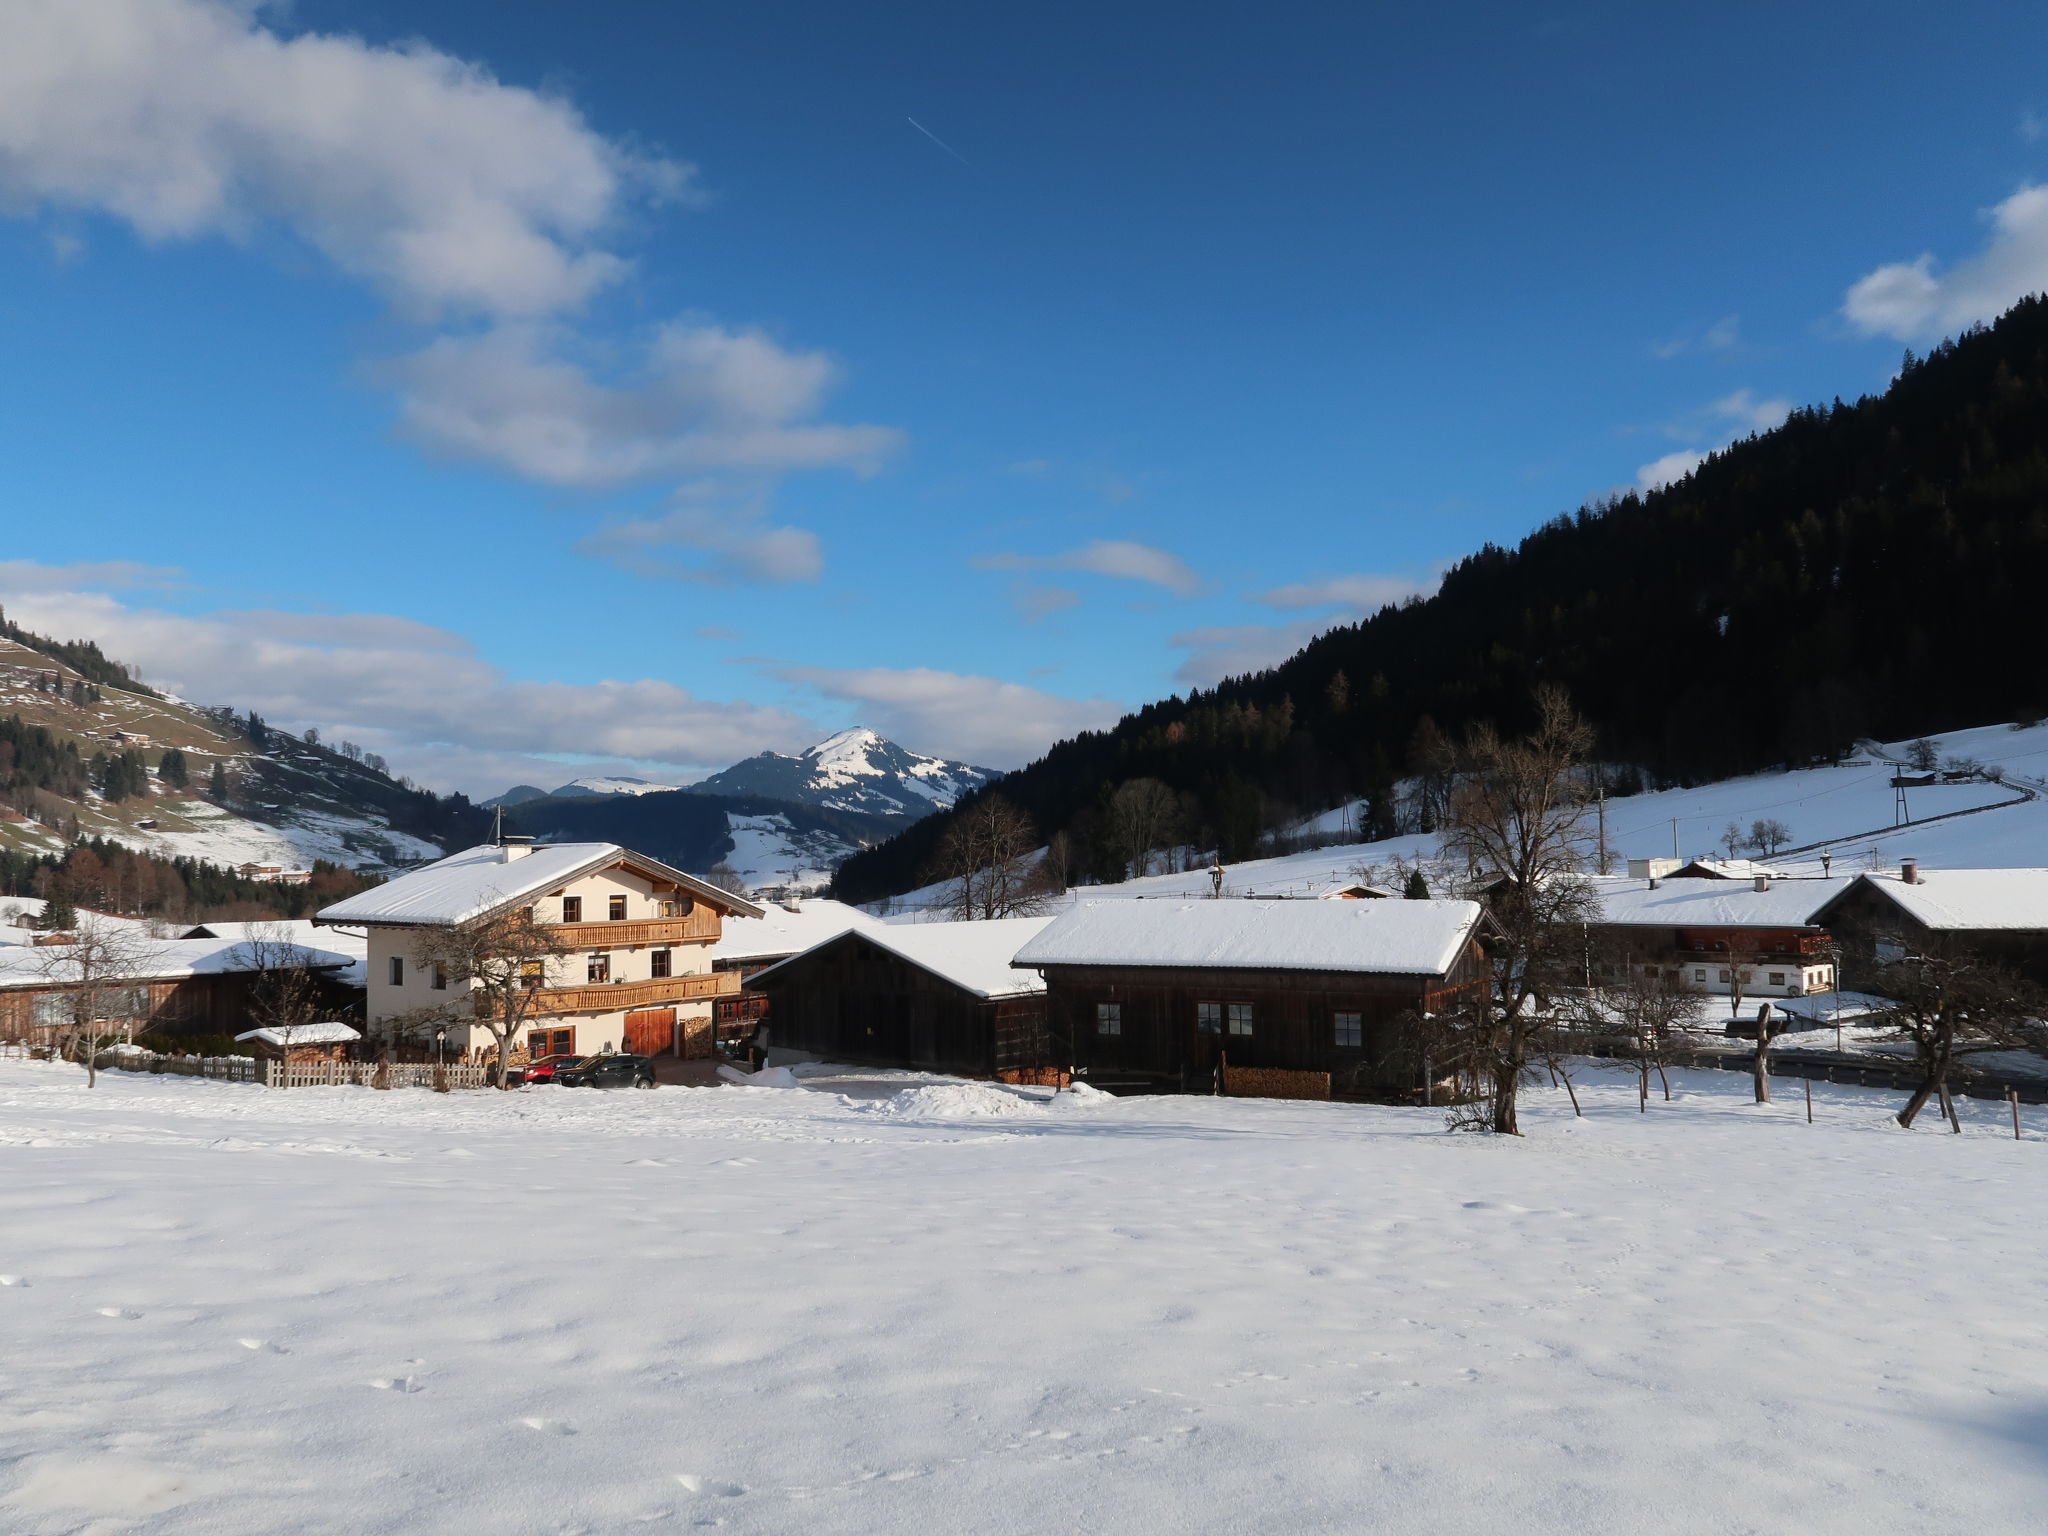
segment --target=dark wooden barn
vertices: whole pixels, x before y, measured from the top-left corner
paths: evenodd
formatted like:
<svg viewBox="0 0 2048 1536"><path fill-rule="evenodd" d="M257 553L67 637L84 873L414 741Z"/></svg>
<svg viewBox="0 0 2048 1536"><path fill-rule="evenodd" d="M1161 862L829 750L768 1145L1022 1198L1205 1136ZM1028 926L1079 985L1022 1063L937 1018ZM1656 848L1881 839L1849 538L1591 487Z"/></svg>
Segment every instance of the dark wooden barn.
<svg viewBox="0 0 2048 1536"><path fill-rule="evenodd" d="M845 932L746 979L746 988L773 1000L765 1030L771 1063L805 1058L984 1077L1063 1064L1064 1050L1047 1037L1044 993L1037 976L1009 965L1018 947L1046 925L1043 917L979 922L888 925Z"/></svg>
<svg viewBox="0 0 2048 1536"><path fill-rule="evenodd" d="M1876 983L1879 969L1907 954L1946 950L1967 951L2037 983L2048 985L2048 868L1922 870L1910 858L1898 870L1861 875L1813 915L1813 921L1830 929L1841 946L1845 987L1866 988Z"/></svg>
<svg viewBox="0 0 2048 1536"><path fill-rule="evenodd" d="M1420 1014L1442 1011L1463 989L1483 984L1485 912L1476 901L1103 900L1080 903L1022 948L1014 962L1045 977L1048 1035L1069 1046L1076 1072L1104 1088L1224 1091L1287 1097L1379 1097L1419 1088L1423 1070L1416 1029Z"/></svg>

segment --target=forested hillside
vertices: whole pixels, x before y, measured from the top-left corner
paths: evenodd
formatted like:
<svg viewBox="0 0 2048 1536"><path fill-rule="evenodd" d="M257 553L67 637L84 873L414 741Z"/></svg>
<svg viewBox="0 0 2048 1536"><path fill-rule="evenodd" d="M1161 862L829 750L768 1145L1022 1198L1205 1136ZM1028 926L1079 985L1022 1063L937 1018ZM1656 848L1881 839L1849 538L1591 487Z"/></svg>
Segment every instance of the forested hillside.
<svg viewBox="0 0 2048 1536"><path fill-rule="evenodd" d="M1520 726L1534 682L1558 680L1600 731L1603 756L1670 784L1831 757L1863 734L1894 739L1992 720L2037 716L2048 704L2031 625L2048 577L2048 301L2037 297L1905 366L1885 394L1797 411L1782 427L1731 446L1676 485L1585 507L1541 527L1512 550L1489 545L1451 569L1437 593L1326 633L1277 668L1145 707L1109 730L1065 741L999 786L1047 835L1069 833L1076 872L1115 879L1129 850L1111 805L1118 786L1153 779L1170 789L1182 836L1241 860L1263 832L1296 814L1364 795L1370 824L1392 831L1396 778L1433 769L1449 739L1477 720ZM856 901L904 890L923 881L950 817L939 814L847 862L838 889Z"/></svg>

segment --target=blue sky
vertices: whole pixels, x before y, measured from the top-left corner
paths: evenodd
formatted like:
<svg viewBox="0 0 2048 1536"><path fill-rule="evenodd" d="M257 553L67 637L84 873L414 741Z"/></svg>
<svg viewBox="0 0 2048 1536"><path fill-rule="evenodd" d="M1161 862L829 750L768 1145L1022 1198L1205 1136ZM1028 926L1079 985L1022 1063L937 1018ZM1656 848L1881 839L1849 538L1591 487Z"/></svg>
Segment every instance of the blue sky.
<svg viewBox="0 0 2048 1536"><path fill-rule="evenodd" d="M1611 490L1663 477L1798 403L1881 388L1901 354L2048 284L2048 15L2017 6L1510 7L421 3L21 0L0 25L0 504L9 509L0 598L35 626L94 636L181 691L360 740L426 782L484 792L589 760L677 779L864 720L915 747L1007 767L1125 707L1282 656L1313 631L1430 584L1442 564Z"/></svg>

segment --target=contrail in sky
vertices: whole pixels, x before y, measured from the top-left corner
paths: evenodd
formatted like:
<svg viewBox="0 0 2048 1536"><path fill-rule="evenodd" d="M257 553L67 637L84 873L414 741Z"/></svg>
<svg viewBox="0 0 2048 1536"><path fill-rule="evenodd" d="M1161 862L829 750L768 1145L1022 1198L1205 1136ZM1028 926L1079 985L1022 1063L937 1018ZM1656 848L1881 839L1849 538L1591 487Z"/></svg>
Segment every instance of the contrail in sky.
<svg viewBox="0 0 2048 1536"><path fill-rule="evenodd" d="M912 117L906 117L907 121L922 134L964 166L972 169L971 163L951 147Z"/></svg>

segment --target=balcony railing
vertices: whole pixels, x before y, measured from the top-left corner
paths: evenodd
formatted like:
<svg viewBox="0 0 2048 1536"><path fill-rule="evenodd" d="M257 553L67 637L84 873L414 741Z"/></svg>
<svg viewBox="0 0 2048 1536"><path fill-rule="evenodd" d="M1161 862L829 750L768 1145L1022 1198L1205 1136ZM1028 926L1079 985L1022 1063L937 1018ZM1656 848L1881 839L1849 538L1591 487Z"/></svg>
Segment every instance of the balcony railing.
<svg viewBox="0 0 2048 1536"><path fill-rule="evenodd" d="M619 1009L652 1007L735 994L741 990L739 976L726 972L633 981L535 989L535 1012L544 1014L609 1011Z"/></svg>
<svg viewBox="0 0 2048 1536"><path fill-rule="evenodd" d="M716 940L721 932L718 912L700 906L687 917L633 921L604 921L546 925L550 934L572 949L598 949L629 946L668 944Z"/></svg>

